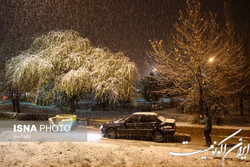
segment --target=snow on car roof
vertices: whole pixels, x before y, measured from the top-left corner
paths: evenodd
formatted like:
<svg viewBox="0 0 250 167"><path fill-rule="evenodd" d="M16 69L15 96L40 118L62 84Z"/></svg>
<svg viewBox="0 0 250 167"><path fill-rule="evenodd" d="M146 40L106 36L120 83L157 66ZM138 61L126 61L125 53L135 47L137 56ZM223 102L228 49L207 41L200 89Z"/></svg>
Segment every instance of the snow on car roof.
<svg viewBox="0 0 250 167"><path fill-rule="evenodd" d="M139 115L158 115L156 113L152 112L136 112L132 114Z"/></svg>
<svg viewBox="0 0 250 167"><path fill-rule="evenodd" d="M171 123L175 123L176 120L174 119L167 119L164 121Z"/></svg>

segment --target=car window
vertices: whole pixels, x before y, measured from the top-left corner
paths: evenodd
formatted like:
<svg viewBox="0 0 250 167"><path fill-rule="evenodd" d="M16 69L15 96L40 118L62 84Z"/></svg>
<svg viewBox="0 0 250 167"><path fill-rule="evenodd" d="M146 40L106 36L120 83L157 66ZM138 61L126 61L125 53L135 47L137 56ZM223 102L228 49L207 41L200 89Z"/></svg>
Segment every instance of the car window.
<svg viewBox="0 0 250 167"><path fill-rule="evenodd" d="M140 122L155 122L153 118L151 117L153 116L147 115L141 115L139 121Z"/></svg>
<svg viewBox="0 0 250 167"><path fill-rule="evenodd" d="M164 122L166 119L166 118L160 115L157 117L160 121Z"/></svg>
<svg viewBox="0 0 250 167"><path fill-rule="evenodd" d="M133 115L129 117L126 121L126 123L134 123L138 122L138 120L139 116L137 115Z"/></svg>

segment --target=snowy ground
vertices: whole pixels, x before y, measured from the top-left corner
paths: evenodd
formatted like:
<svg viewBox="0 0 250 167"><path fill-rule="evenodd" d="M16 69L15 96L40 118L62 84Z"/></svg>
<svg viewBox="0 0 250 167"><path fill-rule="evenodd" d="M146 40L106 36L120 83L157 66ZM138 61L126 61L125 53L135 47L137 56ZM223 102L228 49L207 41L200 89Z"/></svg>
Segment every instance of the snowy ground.
<svg viewBox="0 0 250 167"><path fill-rule="evenodd" d="M185 157L174 157L169 154L169 151L182 152L180 151L190 152L196 150L190 149L181 149L176 147L158 146L151 146L147 147L143 146L132 146L128 147L122 143L120 145L108 143L108 144L100 143L86 142L82 143L1 143L0 146L1 150L0 159L0 166L71 166L134 166L184 166L195 166L200 167L204 166L209 167L222 166L221 159L215 159L209 156L209 152L202 154L208 156L207 160L202 160L200 155L196 155ZM225 166L249 166L250 162L248 157L247 160L240 160L235 158L230 154L225 161Z"/></svg>
<svg viewBox="0 0 250 167"><path fill-rule="evenodd" d="M152 166L164 166L173 167L180 166L191 167L195 166L204 167L211 167L222 166L222 158L215 158L210 156L211 151L206 152L199 154L183 157L174 157L169 154L170 151L177 152L192 152L201 149L206 149L205 145L205 140L200 136L191 136L191 142L187 145L180 143L157 143L150 141L127 140L123 139L109 140L111 139L101 138L99 131L88 135L88 142L75 143L51 143L47 142L13 143L0 143L0 167L13 166L85 166L120 166L145 166L143 167ZM225 167L238 166L244 167L246 166L250 166L249 152L245 160L240 160L239 158L233 157L237 154L235 149L233 152L226 156L225 163ZM186 119L185 115L168 110L168 112L164 111L156 111L162 114L178 120L184 120ZM229 143L231 149L238 141L238 137ZM212 141L221 141L223 137L212 136ZM85 115L92 118L93 111L86 112ZM243 138L244 144L249 143L249 135L248 138ZM208 159L201 159L204 155ZM33 112L40 111L41 109L34 110ZM50 110L46 110L47 114L51 112ZM104 112L93 112L96 114ZM190 125L186 123L183 125L187 126ZM118 112L116 116L121 116ZM107 115L110 113L106 112L104 113Z"/></svg>
<svg viewBox="0 0 250 167"><path fill-rule="evenodd" d="M203 167L203 166L210 167L222 166L222 159L210 157L211 151L209 151L199 154L183 157L176 157L169 154L170 151L175 152L193 152L201 149L205 149L208 147L203 146L204 142L191 142L187 145L180 143L157 143L150 141L129 140L121 139L117 139L113 140L100 137L96 131L91 130L91 132L88 136L88 142L74 143L48 143L44 142L20 143L0 143L0 167L11 166L73 166L77 167L88 166L140 166L149 167L156 166L165 166L172 167L181 166L192 167L196 166ZM235 151L227 156L225 160L225 167L238 166L250 166L250 160L249 155L244 161L234 157ZM207 159L201 159L202 156L207 156Z"/></svg>

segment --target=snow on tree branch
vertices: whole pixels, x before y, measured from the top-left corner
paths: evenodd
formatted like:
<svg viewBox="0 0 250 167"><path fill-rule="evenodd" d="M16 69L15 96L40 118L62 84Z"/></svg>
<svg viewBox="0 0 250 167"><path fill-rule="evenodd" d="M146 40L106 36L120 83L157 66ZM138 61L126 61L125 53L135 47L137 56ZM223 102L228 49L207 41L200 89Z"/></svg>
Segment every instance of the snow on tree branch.
<svg viewBox="0 0 250 167"><path fill-rule="evenodd" d="M53 91L64 93L69 97L77 96L91 92L95 93L95 98L99 97L104 100L113 101L119 100L130 101L134 101L135 85L135 81L137 74L137 66L127 57L122 53L118 53L114 54L107 49L93 47L88 39L80 37L78 33L74 31L66 31L62 32L50 32L49 34L36 38L28 50L25 51L16 57L12 58L7 65L7 74L13 86L18 88L22 92L27 91L39 93L42 88L52 82L54 86Z"/></svg>

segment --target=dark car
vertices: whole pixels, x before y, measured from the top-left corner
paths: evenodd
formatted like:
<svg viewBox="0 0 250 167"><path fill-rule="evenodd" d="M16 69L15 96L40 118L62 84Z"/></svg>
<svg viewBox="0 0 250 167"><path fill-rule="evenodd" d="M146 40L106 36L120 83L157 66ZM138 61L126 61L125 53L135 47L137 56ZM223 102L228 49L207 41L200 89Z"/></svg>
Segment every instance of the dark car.
<svg viewBox="0 0 250 167"><path fill-rule="evenodd" d="M176 130L175 121L175 119L167 119L164 117L152 112L137 112L127 117L113 122L109 122L101 125L100 130L102 134L107 137L112 139L120 137L149 137L153 139L154 141L159 142L163 142L167 136L168 137L173 136Z"/></svg>

